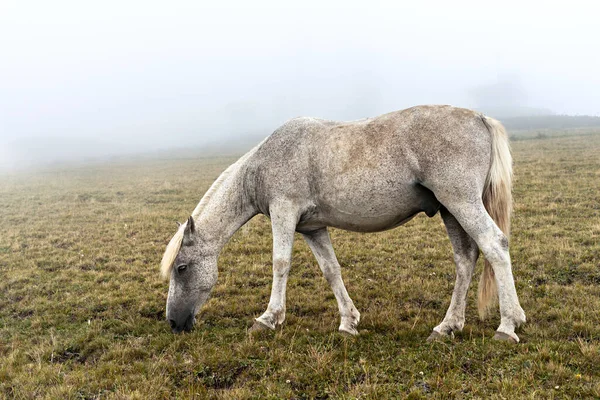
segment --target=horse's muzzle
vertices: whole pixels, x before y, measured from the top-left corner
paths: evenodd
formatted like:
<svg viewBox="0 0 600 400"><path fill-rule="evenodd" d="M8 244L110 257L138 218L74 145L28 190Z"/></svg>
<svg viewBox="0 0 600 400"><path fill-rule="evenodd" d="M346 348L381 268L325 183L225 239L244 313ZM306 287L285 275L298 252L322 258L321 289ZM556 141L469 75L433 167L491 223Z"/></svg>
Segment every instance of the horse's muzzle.
<svg viewBox="0 0 600 400"><path fill-rule="evenodd" d="M194 317L193 313L190 313L186 319L181 321L177 321L172 319L169 319L169 323L172 331L174 333L189 332L192 330L194 323L195 318Z"/></svg>

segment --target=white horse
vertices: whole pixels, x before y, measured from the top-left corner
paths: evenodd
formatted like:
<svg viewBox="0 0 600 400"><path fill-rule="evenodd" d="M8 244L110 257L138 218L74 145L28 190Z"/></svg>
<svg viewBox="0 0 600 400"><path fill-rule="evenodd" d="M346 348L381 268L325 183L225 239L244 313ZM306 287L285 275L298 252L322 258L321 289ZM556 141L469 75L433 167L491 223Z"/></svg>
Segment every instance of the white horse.
<svg viewBox="0 0 600 400"><path fill-rule="evenodd" d="M234 233L255 215L261 213L271 218L273 235L273 282L270 300L266 311L256 319L252 329L273 329L284 322L286 286L291 261L294 232L301 233L312 250L325 277L333 289L341 316L340 331L356 335L360 316L345 288L327 230L328 226L360 232L376 232L403 225L421 211L431 217L440 211L453 247L457 276L451 302L443 321L433 329L430 340L445 336L464 327L467 292L480 249L487 260L479 286L479 314L484 318L495 299L499 298L501 321L494 338L519 342L515 329L526 320L516 293L508 248L508 240L512 200L511 192L512 162L506 132L498 121L470 110L446 106L419 106L373 118L350 122L337 122L311 118L299 118L288 121L265 140L224 171L206 193L185 224L180 227L168 245L161 263L162 274L170 279L166 313L173 331L191 330L200 308L206 301L217 280L217 259L222 248Z"/></svg>

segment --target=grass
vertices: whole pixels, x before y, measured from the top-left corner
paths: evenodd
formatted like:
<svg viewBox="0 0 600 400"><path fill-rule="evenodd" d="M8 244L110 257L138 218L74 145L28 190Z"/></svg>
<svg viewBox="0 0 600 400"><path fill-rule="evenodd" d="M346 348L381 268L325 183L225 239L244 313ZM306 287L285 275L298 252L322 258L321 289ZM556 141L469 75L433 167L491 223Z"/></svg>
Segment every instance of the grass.
<svg viewBox="0 0 600 400"><path fill-rule="evenodd" d="M175 220L185 220L205 190L233 158L196 158L131 162L3 175L0 184L0 397L77 399L218 398L584 398L600 398L600 134L516 141L513 145L516 172L515 211L511 249L518 293L529 320L519 333L522 341L518 346L491 341L500 316L481 323L476 317L475 290L470 291L465 329L451 341L429 344L424 339L443 317L450 300L454 279L452 251L440 218L419 216L402 228L378 234L361 234L332 230L332 236L347 288L362 316L359 338L347 338L336 333L339 317L335 300L306 244L297 237L289 286L287 320L281 329L250 338L246 331L267 306L271 279L271 237L269 221L260 215L239 231L221 254L219 283L200 316L199 324L191 334L173 335L163 317L168 284L159 278L158 263L167 242L176 229Z"/></svg>

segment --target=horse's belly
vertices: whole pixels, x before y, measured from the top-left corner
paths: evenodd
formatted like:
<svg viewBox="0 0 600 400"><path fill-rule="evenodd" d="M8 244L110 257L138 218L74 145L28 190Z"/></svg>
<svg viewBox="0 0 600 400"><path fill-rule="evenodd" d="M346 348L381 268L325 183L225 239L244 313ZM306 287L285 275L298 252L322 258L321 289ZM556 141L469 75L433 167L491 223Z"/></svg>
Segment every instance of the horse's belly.
<svg viewBox="0 0 600 400"><path fill-rule="evenodd" d="M414 211L410 213L400 215L388 216L383 216L379 215L375 216L349 216L345 214L334 212L328 212L320 218L312 223L306 223L304 228L308 228L312 225L314 229L318 229L318 227L329 226L341 229L358 232L378 232L394 228L407 222L415 216L420 211ZM303 226L299 225L299 230L302 230Z"/></svg>
<svg viewBox="0 0 600 400"><path fill-rule="evenodd" d="M413 218L417 213L424 211L431 216L436 213L440 205L431 192L423 188L412 185L408 185L392 191L355 191L351 193L338 192L335 196L319 201L315 208L302 217L298 226L298 230L313 230L326 226L330 226L351 231L366 232L378 232L399 226Z"/></svg>

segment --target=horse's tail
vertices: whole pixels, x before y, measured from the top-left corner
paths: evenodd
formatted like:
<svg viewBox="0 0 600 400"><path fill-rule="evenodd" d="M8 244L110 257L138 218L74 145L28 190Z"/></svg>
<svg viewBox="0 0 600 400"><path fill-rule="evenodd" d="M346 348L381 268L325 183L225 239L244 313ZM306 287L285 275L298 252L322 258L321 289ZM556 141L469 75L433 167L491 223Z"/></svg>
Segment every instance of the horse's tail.
<svg viewBox="0 0 600 400"><path fill-rule="evenodd" d="M512 160L508 138L504 127L498 120L485 116L481 117L491 135L492 148L490 166L486 180L483 195L483 203L488 213L508 239L510 234L510 221L512 210ZM495 306L498 297L496 279L491 264L485 259L483 272L481 276L478 291L478 307L479 315L482 320L487 316L491 308Z"/></svg>

